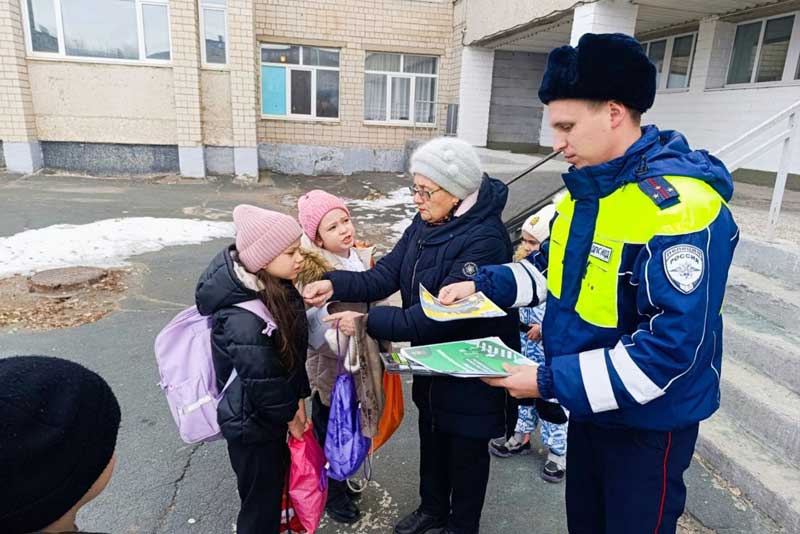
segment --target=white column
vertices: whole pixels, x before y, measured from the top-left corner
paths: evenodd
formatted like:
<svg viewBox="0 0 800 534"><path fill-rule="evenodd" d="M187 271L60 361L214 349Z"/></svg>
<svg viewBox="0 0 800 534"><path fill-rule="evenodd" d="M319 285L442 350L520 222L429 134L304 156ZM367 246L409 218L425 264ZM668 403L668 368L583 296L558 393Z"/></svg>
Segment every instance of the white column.
<svg viewBox="0 0 800 534"><path fill-rule="evenodd" d="M576 46L583 35L587 33L622 33L634 36L638 11L638 6L627 0L601 0L601 1L579 5L574 10L570 41L571 46ZM553 137L549 122L549 115L547 106L545 106L541 124L540 139L540 146L553 146Z"/></svg>
<svg viewBox="0 0 800 534"><path fill-rule="evenodd" d="M11 172L28 174L37 171L43 167L43 159L41 147L39 141L21 142L9 142L7 141L3 143L4 158L7 170Z"/></svg>
<svg viewBox="0 0 800 534"><path fill-rule="evenodd" d="M461 74L460 78L459 91L458 137L475 146L486 146L487 142L494 58L494 50L476 47L464 47L462 51Z"/></svg>
<svg viewBox="0 0 800 534"><path fill-rule="evenodd" d="M627 0L602 0L597 2L580 5L574 9L573 23L571 33L570 44L574 46L578 44L580 37L586 33L622 33L634 36L638 11L638 6Z"/></svg>
<svg viewBox="0 0 800 534"><path fill-rule="evenodd" d="M258 170L257 141L257 123L258 119L257 108L257 63L260 59L260 51L256 45L254 0L228 0L229 47L232 105L234 156L234 170L237 177L257 180L259 175Z"/></svg>
<svg viewBox="0 0 800 534"><path fill-rule="evenodd" d="M205 154L202 131L202 100L200 84L200 30L198 20L198 0L170 0L170 11L173 76L173 92L176 115L176 127L180 174L186 177L201 178L206 176Z"/></svg>
<svg viewBox="0 0 800 534"><path fill-rule="evenodd" d="M183 146L178 147L180 174L185 177L194 178L202 178L206 176L205 151L203 145L191 147Z"/></svg>
<svg viewBox="0 0 800 534"><path fill-rule="evenodd" d="M703 93L706 89L721 87L725 85L728 64L731 56L735 34L736 25L732 23L722 22L713 17L700 22L697 44L692 69L692 73L689 88L691 93Z"/></svg>
<svg viewBox="0 0 800 534"><path fill-rule="evenodd" d="M26 48L24 39L22 6L20 2L12 0L0 0L0 137L3 141L3 150L6 167L10 172L23 173L30 173L40 169L43 165L42 149L37 136L31 89L26 58Z"/></svg>

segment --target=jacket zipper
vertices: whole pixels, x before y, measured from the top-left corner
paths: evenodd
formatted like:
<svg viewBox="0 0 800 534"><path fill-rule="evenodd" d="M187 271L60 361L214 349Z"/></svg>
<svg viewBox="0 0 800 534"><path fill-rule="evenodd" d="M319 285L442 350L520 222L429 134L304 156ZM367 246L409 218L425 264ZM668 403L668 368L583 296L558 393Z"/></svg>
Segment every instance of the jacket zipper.
<svg viewBox="0 0 800 534"><path fill-rule="evenodd" d="M431 376L429 384L429 390L428 394L429 398L429 404L431 415L431 432L435 432L435 415L433 407L432 398L432 390L433 384L435 377Z"/></svg>
<svg viewBox="0 0 800 534"><path fill-rule="evenodd" d="M412 299L413 295L415 284L416 271L420 257L419 252L424 248L421 239L418 242L418 247L417 258L416 258L412 273L412 281L411 285L412 293Z"/></svg>
<svg viewBox="0 0 800 534"><path fill-rule="evenodd" d="M431 432L435 432L435 418L432 400L432 390L434 379L434 377L430 377L428 392L429 407L431 416ZM420 257L420 253L424 248L423 244L420 239L417 244L418 245L417 250L418 248L417 256L412 273L412 284L411 282L412 291L414 291L416 275L416 271Z"/></svg>

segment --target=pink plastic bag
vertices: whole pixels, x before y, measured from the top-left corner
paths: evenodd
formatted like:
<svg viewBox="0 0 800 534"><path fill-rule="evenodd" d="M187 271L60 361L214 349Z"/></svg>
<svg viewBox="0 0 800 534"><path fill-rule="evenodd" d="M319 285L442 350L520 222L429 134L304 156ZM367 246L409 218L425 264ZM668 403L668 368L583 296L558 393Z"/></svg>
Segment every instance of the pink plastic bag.
<svg viewBox="0 0 800 534"><path fill-rule="evenodd" d="M326 462L322 449L315 439L311 427L305 433L302 441L298 441L290 435L288 442L291 455L291 460L289 478L289 497L297 517L309 534L314 534L323 515L328 491L324 467Z"/></svg>

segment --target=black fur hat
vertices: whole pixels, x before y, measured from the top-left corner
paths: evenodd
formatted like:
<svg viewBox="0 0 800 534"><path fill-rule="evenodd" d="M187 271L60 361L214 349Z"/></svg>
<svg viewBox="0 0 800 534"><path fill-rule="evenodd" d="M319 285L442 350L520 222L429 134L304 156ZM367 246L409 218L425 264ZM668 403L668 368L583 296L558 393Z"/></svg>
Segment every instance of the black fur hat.
<svg viewBox="0 0 800 534"><path fill-rule="evenodd" d="M632 37L621 33L607 34L595 34L587 33L581 37L576 48L568 45L553 49L549 55L547 67L537 96L545 105L554 100L571 98L597 100L615 100L643 113L652 106L655 97L656 83L656 68L646 55L639 42Z"/></svg>

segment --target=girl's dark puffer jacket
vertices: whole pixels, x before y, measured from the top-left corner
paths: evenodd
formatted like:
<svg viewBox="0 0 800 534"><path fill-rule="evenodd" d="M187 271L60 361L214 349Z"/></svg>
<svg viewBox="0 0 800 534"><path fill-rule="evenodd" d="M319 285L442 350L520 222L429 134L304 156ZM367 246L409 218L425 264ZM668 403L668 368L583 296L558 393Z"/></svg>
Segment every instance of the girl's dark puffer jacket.
<svg viewBox="0 0 800 534"><path fill-rule="evenodd" d="M259 317L234 305L257 297L257 293L241 280L234 267L235 246L231 246L217 255L199 280L196 291L196 303L200 314L212 316L212 352L218 385L221 390L235 367L238 376L226 391L218 408L218 420L224 437L229 440L239 440L246 444L286 439L287 423L292 420L297 410L299 399L309 396L310 391L305 362L307 343L307 326L303 300L289 281L285 283L293 307L297 310L298 332L295 342L297 359L291 370L287 369L282 360L276 339L263 333L266 325Z"/></svg>
<svg viewBox="0 0 800 534"><path fill-rule="evenodd" d="M449 322L437 322L425 317L419 302L420 283L435 295L445 285L470 279L476 274L480 266L506 263L512 261L512 245L501 219L501 214L506 203L508 188L498 180L484 176L476 204L461 216L439 225L428 225L417 215L393 250L368 271L360 273L335 271L325 275L334 285L333 301L364 302L382 300L399 290L402 297L402 307L378 306L369 311L367 329L372 338L394 341L410 341L413 346L493 336L498 336L510 347L519 351L518 312L509 309L506 317L487 319L474 319ZM511 403L503 389L490 387L478 379L414 376L413 397L424 423L442 431L476 439L487 439L505 434L507 402Z"/></svg>

